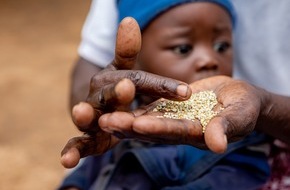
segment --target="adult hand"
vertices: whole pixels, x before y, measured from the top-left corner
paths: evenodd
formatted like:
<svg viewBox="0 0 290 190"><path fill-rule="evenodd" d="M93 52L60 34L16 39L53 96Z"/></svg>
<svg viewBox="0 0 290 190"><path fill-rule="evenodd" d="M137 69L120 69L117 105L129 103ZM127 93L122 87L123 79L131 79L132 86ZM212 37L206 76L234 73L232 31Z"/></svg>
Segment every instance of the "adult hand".
<svg viewBox="0 0 290 190"><path fill-rule="evenodd" d="M192 93L208 90L212 90L216 95L219 103L224 109L208 123L204 135L202 132L202 128L199 122L194 122L184 119L172 119L156 117L151 111L155 105L154 103L144 108L136 110L132 112L117 112L105 114L100 117L99 122L101 129L122 138L137 138L143 140L168 144L187 144L202 148L208 148L217 153L221 153L226 150L228 142L233 142L242 139L254 130L257 120L260 115L261 110L268 111L265 107L267 97L263 90L257 88L242 81L231 79L233 78L222 76L217 76L198 81L191 84ZM125 121L132 121L130 122L123 122Z"/></svg>
<svg viewBox="0 0 290 190"><path fill-rule="evenodd" d="M101 115L118 110L127 110L135 96L135 92L145 94L149 94L156 97L163 97L175 100L185 100L190 97L191 91L188 85L182 82L137 70L132 70L136 62L137 56L141 48L141 35L139 27L136 21L132 18L125 18L120 24L118 31L116 45L114 61L106 68L94 76L91 81L89 94L86 102L82 102L74 107L72 111L72 118L79 130L87 133L82 136L73 138L67 143L62 152L61 162L65 167L70 168L76 166L80 159L88 155L99 154L103 153L111 148L119 142L119 139L109 133L102 131L99 127L98 120ZM126 126L133 121L128 120Z"/></svg>

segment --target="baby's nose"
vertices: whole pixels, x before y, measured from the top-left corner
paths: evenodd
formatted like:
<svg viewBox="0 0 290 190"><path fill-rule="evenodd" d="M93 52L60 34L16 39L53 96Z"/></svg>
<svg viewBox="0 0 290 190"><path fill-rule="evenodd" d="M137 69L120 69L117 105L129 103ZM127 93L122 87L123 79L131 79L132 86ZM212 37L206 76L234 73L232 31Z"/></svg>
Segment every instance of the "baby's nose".
<svg viewBox="0 0 290 190"><path fill-rule="evenodd" d="M211 70L217 70L219 66L219 63L217 59L212 51L213 50L203 48L202 50L196 52L196 55L194 63L194 67L196 71L197 72Z"/></svg>

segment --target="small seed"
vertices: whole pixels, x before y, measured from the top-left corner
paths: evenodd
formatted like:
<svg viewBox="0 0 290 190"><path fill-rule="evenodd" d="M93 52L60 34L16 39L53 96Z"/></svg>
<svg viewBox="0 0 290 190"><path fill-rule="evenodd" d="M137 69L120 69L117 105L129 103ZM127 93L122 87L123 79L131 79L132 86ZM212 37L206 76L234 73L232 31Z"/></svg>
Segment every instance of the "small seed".
<svg viewBox="0 0 290 190"><path fill-rule="evenodd" d="M202 132L204 133L207 125L211 119L217 115L223 108L221 108L217 111L213 111L214 107L218 104L217 98L214 92L212 91L203 91L198 93L192 94L192 95L189 100L183 101L178 101L164 100L158 104L157 105L153 110L153 112L159 112L163 113L163 117L165 118L178 119L186 119L194 121L195 119L199 120L202 126Z"/></svg>

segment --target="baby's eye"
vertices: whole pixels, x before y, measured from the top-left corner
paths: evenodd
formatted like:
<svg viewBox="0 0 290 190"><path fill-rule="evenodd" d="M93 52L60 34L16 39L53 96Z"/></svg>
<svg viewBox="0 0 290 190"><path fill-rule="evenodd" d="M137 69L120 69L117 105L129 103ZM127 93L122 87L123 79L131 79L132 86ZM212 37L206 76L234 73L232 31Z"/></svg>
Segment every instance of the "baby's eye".
<svg viewBox="0 0 290 190"><path fill-rule="evenodd" d="M181 45L177 46L172 48L172 49L174 53L182 55L186 55L192 51L192 49L193 49L191 45Z"/></svg>
<svg viewBox="0 0 290 190"><path fill-rule="evenodd" d="M227 42L218 42L216 43L215 43L213 48L214 48L215 51L219 53L223 53L228 50L231 46L231 44Z"/></svg>

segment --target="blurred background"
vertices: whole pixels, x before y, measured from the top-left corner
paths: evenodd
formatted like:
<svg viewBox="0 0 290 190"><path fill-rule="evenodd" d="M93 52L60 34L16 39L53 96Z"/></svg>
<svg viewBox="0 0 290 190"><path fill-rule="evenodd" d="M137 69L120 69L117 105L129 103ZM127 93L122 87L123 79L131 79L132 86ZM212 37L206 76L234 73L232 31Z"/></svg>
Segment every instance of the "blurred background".
<svg viewBox="0 0 290 190"><path fill-rule="evenodd" d="M80 32L91 2L87 0L0 0L0 125L0 189L15 190L32 190L37 189L46 190L55 189L65 174L65 170L60 164L60 153L68 138L80 134L71 122L68 107L68 96L70 73L73 63L77 56L77 49L80 38Z"/></svg>

